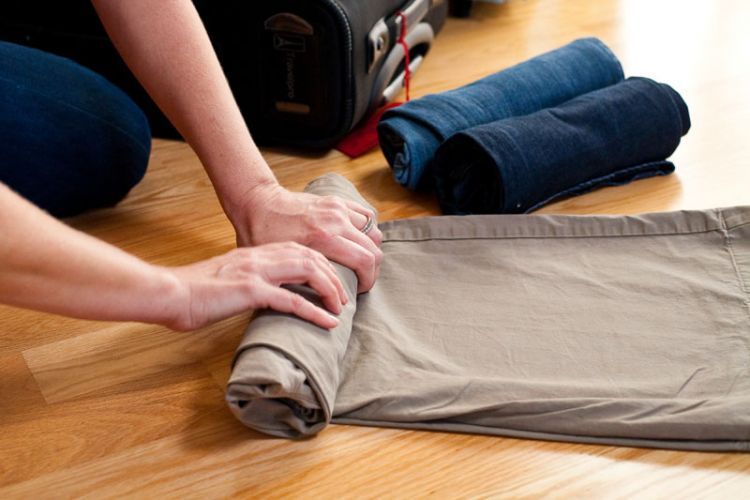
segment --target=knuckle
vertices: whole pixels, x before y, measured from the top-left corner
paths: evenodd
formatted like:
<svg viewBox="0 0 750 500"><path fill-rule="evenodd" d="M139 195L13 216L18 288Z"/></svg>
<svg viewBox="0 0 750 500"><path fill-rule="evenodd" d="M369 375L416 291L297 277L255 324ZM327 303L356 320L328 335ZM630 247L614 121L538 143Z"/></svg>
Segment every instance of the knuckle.
<svg viewBox="0 0 750 500"><path fill-rule="evenodd" d="M296 252L304 252L305 246L297 242L291 241L289 242L284 243L284 249Z"/></svg>
<svg viewBox="0 0 750 500"><path fill-rule="evenodd" d="M303 269L306 273L307 274L312 274L316 268L315 261L310 258L309 256L305 256L302 260L302 265Z"/></svg>
<svg viewBox="0 0 750 500"><path fill-rule="evenodd" d="M308 246L300 245L297 249L300 255L301 256L307 258L312 258L315 252L309 247Z"/></svg>
<svg viewBox="0 0 750 500"><path fill-rule="evenodd" d="M318 211L308 211L302 215L302 221L304 226L310 231L318 227Z"/></svg>
<svg viewBox="0 0 750 500"><path fill-rule="evenodd" d="M350 221L348 215L341 211L338 211L331 214L331 221L339 225L343 225L349 223Z"/></svg>
<svg viewBox="0 0 750 500"><path fill-rule="evenodd" d="M317 226L313 229L311 234L313 241L320 242L324 242L330 240L334 235L326 228L319 226Z"/></svg>
<svg viewBox="0 0 750 500"><path fill-rule="evenodd" d="M322 254L318 252L313 252L312 257L314 260L319 266L326 267L330 264L327 258Z"/></svg>
<svg viewBox="0 0 750 500"><path fill-rule="evenodd" d="M242 281L239 287L241 293L246 296L250 296L254 295L258 287L256 282L252 279Z"/></svg>
<svg viewBox="0 0 750 500"><path fill-rule="evenodd" d="M359 264L363 267L370 268L374 267L376 262L374 254L367 252L366 253L362 253L359 259Z"/></svg>
<svg viewBox="0 0 750 500"><path fill-rule="evenodd" d="M246 256L241 262L241 269L248 273L255 273L263 267L259 261L261 259L257 259L252 256Z"/></svg>
<svg viewBox="0 0 750 500"><path fill-rule="evenodd" d="M298 311L302 309L303 308L305 299L300 295L296 294L292 294L294 295L291 295L290 300L291 307L293 311Z"/></svg>
<svg viewBox="0 0 750 500"><path fill-rule="evenodd" d="M323 197L323 200L326 206L333 208L339 207L339 206L344 204L338 199L338 198L332 195L328 195Z"/></svg>

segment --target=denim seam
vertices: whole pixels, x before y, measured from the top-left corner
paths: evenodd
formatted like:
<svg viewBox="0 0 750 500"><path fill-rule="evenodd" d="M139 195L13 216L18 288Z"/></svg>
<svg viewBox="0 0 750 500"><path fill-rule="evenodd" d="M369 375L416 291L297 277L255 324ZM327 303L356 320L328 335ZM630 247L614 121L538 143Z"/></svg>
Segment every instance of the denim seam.
<svg viewBox="0 0 750 500"><path fill-rule="evenodd" d="M49 101L53 101L62 106L79 112L121 133L140 149L148 155L150 153L150 149L141 145L140 142L136 138L126 131L115 125L111 122L107 121L92 113L59 99L55 99L44 93L37 91L10 79L0 76L0 80L3 80L13 85L18 89L28 92L41 97ZM119 89L116 89L120 92L123 92Z"/></svg>
<svg viewBox="0 0 750 500"><path fill-rule="evenodd" d="M558 192L528 208L525 213L529 213L534 211L553 202L579 194L584 194L592 191L598 188L612 186L606 182L616 177L632 171L633 175L626 183L642 179L668 175L673 172L666 173L660 168L671 164L674 172L674 164L667 160L657 160L624 167L601 176L583 181L571 187ZM615 184L616 186L625 184ZM641 177L640 178L640 174L645 174Z"/></svg>
<svg viewBox="0 0 750 500"><path fill-rule="evenodd" d="M558 236L554 235L528 236L484 236L462 237L438 237L418 238L410 239L384 238L383 243L398 242L415 242L438 241L484 240L527 239L575 239L598 238L646 237L655 236L674 236L681 235L700 234L714 232L723 232L723 228L711 228L711 229L692 231L684 231L660 233L634 234L593 235L566 235Z"/></svg>
<svg viewBox="0 0 750 500"><path fill-rule="evenodd" d="M724 237L725 244L730 257L731 263L737 279L740 291L743 293L744 299L745 310L750 318L750 292L749 292L736 259L735 253L725 219L723 211L719 210L719 219L723 229L721 231Z"/></svg>
<svg viewBox="0 0 750 500"><path fill-rule="evenodd" d="M513 178L512 176L506 176L507 164L508 163L504 162L497 167L500 172L501 180L503 191L504 208L508 209L508 194L516 191L516 186L509 186L507 181L508 177ZM517 157L520 158L523 164L523 171L529 171L528 163L526 158L518 144L513 137L507 130L501 128L498 130L504 136L515 151ZM523 207L523 200L519 201L516 197L516 206L510 207L511 209Z"/></svg>

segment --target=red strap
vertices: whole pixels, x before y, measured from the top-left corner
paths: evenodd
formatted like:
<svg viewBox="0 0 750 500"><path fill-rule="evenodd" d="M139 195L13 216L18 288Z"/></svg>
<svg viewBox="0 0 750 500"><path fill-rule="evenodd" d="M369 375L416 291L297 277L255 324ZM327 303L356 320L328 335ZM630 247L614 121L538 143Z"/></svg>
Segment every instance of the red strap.
<svg viewBox="0 0 750 500"><path fill-rule="evenodd" d="M402 103L391 103L382 107L375 111L334 147L351 158L356 158L365 154L377 146L378 142L377 126L383 113L389 109L399 106Z"/></svg>
<svg viewBox="0 0 750 500"><path fill-rule="evenodd" d="M404 84L406 101L410 101L410 80L411 76L410 67L410 53L408 45L406 41L406 35L408 31L406 15L401 11L397 14L401 20L401 27L398 41L397 42L402 48L404 52Z"/></svg>

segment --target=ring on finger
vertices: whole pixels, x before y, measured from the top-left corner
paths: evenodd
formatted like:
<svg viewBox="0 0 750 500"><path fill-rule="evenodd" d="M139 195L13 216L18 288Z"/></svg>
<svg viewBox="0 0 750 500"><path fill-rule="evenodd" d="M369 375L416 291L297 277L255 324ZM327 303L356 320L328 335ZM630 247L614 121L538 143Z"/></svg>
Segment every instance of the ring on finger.
<svg viewBox="0 0 750 500"><path fill-rule="evenodd" d="M363 234L367 234L374 226L374 221L373 217L369 216L368 216L365 224L360 230Z"/></svg>

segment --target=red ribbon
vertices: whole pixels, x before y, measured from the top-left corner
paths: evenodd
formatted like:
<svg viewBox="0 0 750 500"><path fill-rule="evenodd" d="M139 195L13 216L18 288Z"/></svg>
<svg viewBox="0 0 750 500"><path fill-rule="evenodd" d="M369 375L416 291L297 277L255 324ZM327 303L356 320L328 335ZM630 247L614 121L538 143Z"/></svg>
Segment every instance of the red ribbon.
<svg viewBox="0 0 750 500"><path fill-rule="evenodd" d="M396 42L402 47L404 54L404 86L406 99L407 103L410 99L410 80L411 76L410 67L410 53L408 45L406 41L406 35L408 31L406 15L402 12L398 12L398 16L401 20L401 27L398 41Z"/></svg>

